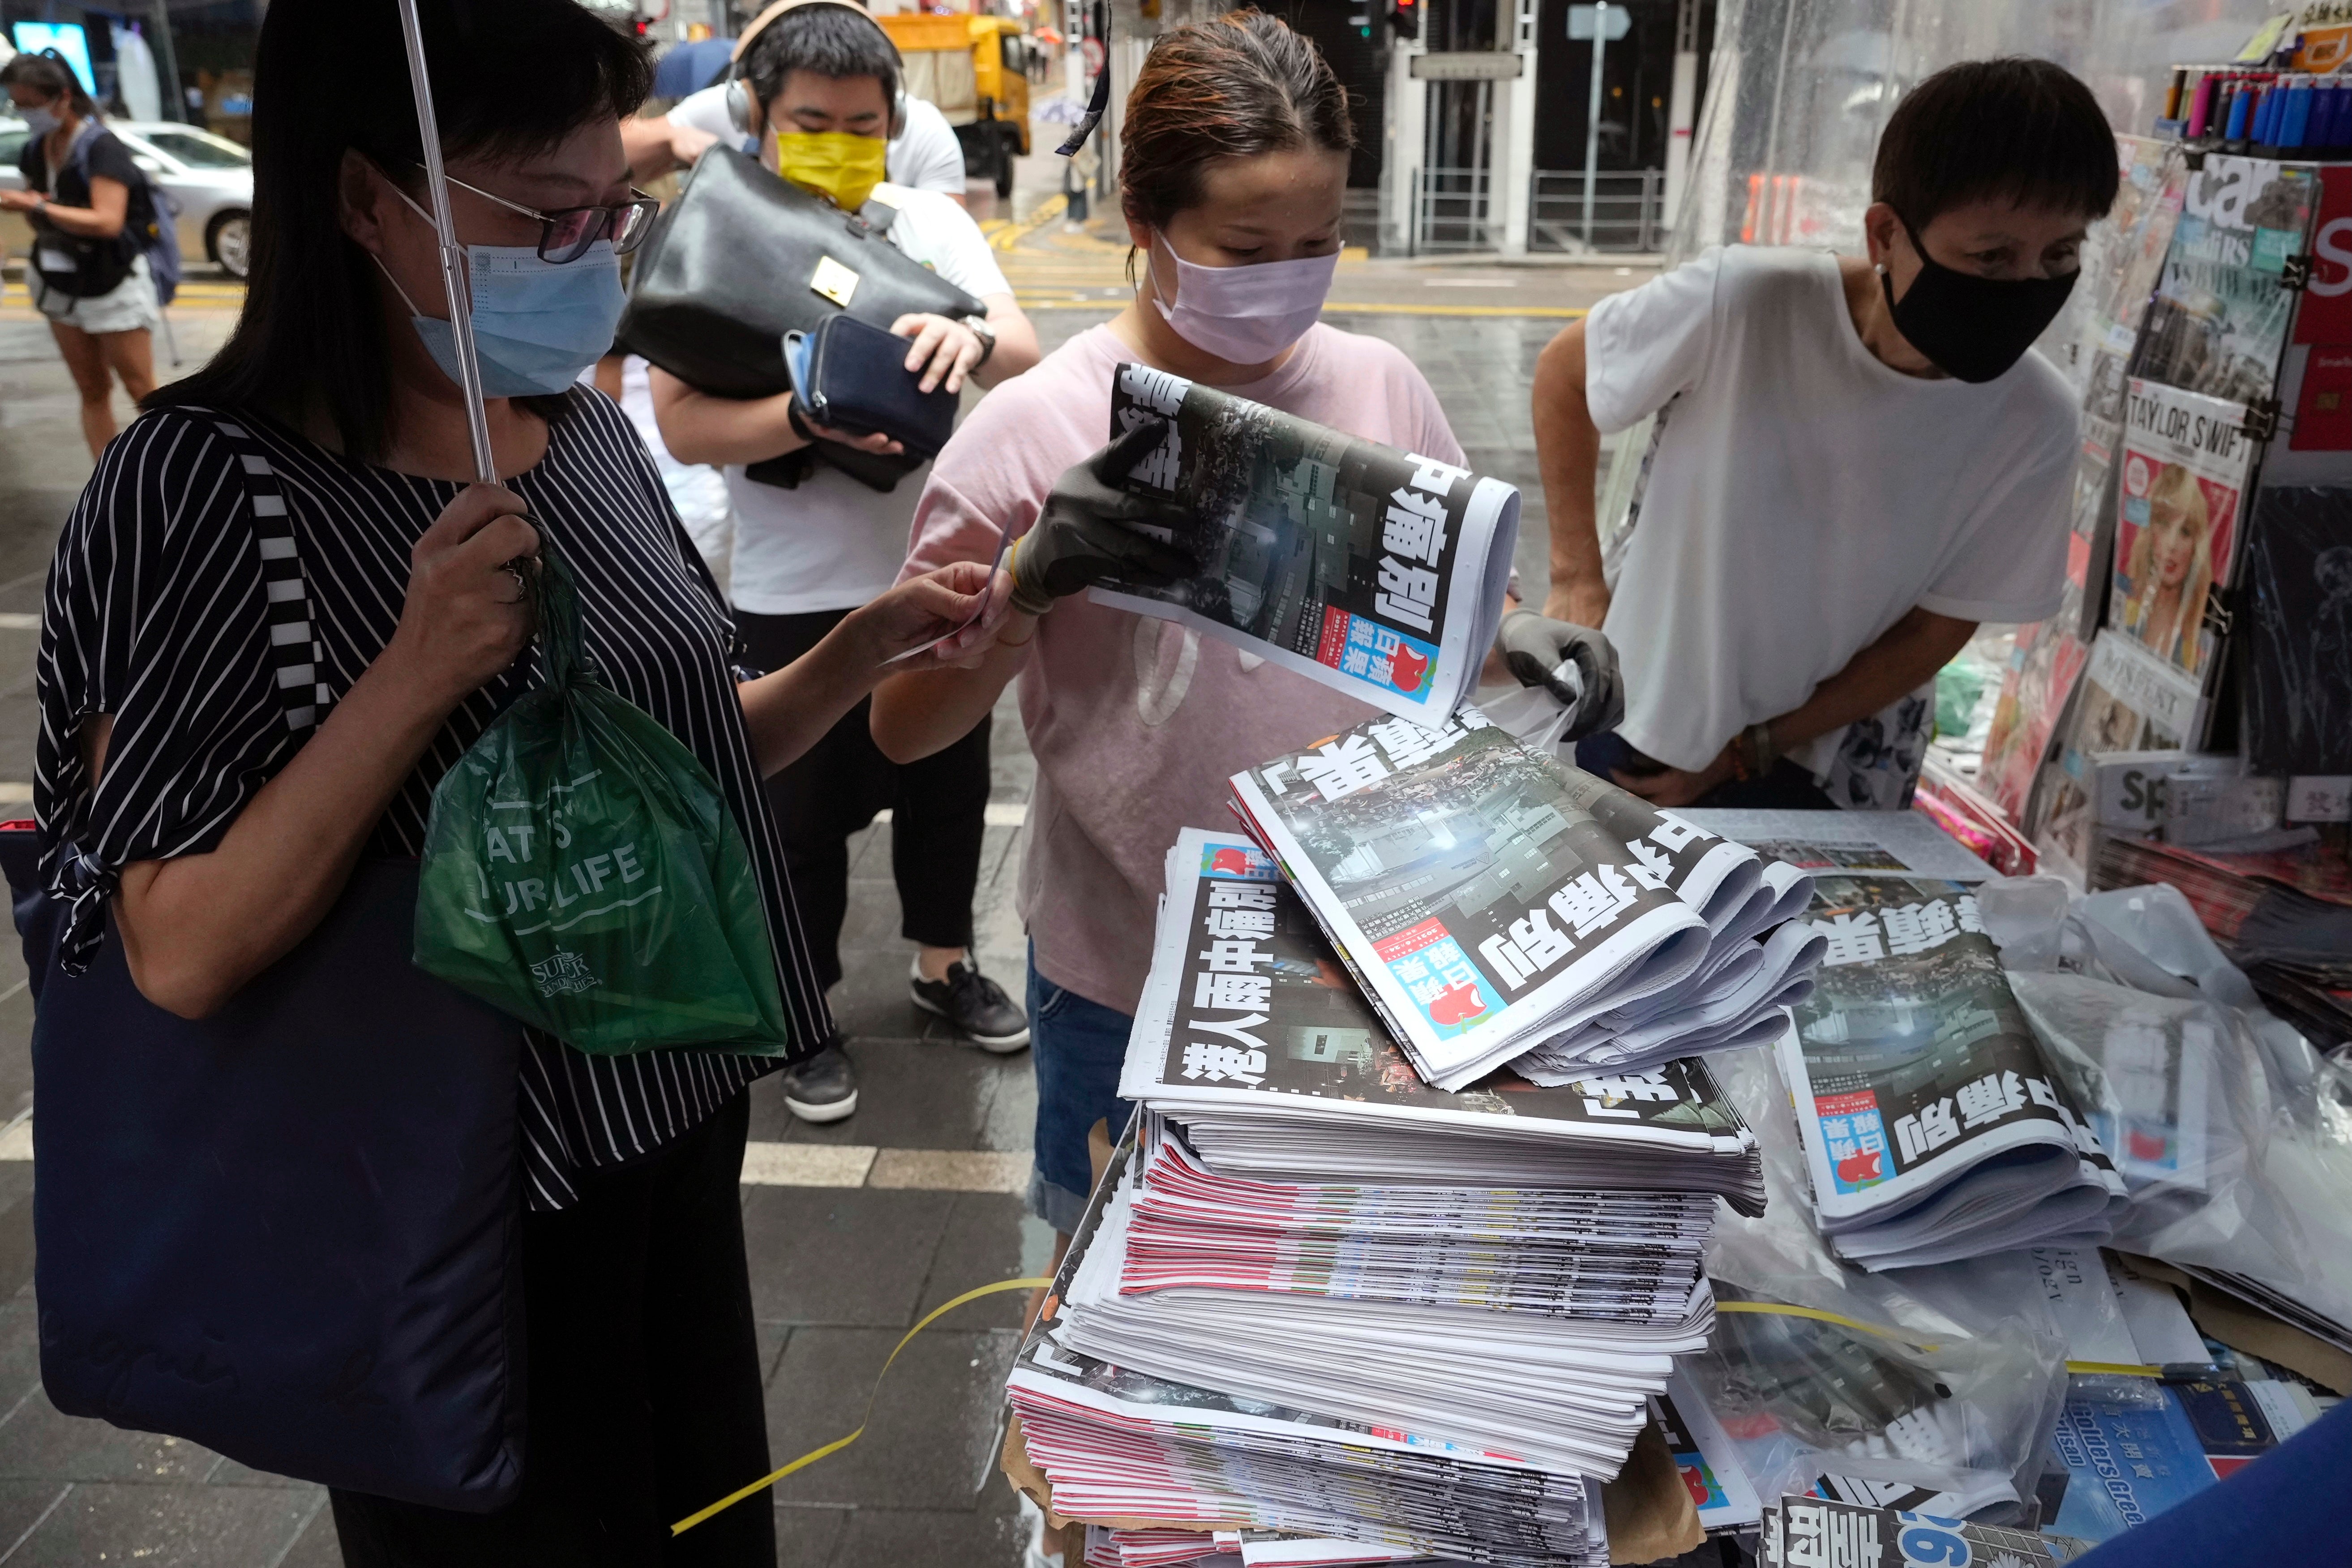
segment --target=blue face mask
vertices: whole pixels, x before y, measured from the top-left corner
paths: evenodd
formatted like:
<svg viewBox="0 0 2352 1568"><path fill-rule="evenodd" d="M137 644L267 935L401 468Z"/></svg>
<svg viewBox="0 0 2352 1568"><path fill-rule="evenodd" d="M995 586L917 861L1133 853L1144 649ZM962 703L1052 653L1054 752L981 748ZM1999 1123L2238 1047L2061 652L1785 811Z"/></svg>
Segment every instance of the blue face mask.
<svg viewBox="0 0 2352 1568"><path fill-rule="evenodd" d="M609 240L599 241L577 260L560 265L542 260L532 247L467 246L472 322L484 397L560 395L610 350L627 300L620 279L619 259ZM385 275L412 312L413 324L426 350L452 382L463 385L451 323L422 313L385 268Z"/></svg>

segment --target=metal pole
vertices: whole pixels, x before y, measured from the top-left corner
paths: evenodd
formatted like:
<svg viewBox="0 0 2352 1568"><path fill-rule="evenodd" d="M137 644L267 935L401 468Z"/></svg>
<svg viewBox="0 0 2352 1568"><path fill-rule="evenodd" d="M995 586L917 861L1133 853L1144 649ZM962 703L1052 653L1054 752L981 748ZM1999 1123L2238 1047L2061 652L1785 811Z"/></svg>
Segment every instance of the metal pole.
<svg viewBox="0 0 2352 1568"><path fill-rule="evenodd" d="M1687 176L1696 100L1696 82L1698 59L1696 44L1698 0L1679 0L1669 102L1669 136L1665 163L1664 225L1670 227L1678 221L1683 192Z"/></svg>
<svg viewBox="0 0 2352 1568"><path fill-rule="evenodd" d="M1593 8L1593 35L1584 186L1582 206L1582 239L1588 252L1592 248L1594 191L1597 179L1598 138L1603 88L1603 69L1609 6L1608 0L1598 0Z"/></svg>
<svg viewBox="0 0 2352 1568"><path fill-rule="evenodd" d="M166 0L152 0L151 25L153 35L152 49L166 88L166 104L163 116L166 121L184 121L187 118L185 88L180 78Z"/></svg>
<svg viewBox="0 0 2352 1568"><path fill-rule="evenodd" d="M432 212L438 237L443 282L478 479L486 485L497 482L470 313L466 250L456 239L437 126L415 0L396 0L407 54Z"/></svg>

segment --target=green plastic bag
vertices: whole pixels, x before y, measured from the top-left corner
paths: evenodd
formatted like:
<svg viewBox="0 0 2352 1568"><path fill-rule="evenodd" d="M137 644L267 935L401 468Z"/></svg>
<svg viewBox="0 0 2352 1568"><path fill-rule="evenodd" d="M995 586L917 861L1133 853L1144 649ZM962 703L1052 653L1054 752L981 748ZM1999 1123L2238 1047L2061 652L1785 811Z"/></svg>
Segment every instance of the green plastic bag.
<svg viewBox="0 0 2352 1568"><path fill-rule="evenodd" d="M663 1047L717 1046L745 1054L783 1055L789 1039L762 901L747 847L710 773L667 728L598 680L583 656L578 600L551 541L543 545L536 590L543 685L522 695L481 736L436 786L422 866L414 953L419 966L585 1052L614 1056Z"/></svg>

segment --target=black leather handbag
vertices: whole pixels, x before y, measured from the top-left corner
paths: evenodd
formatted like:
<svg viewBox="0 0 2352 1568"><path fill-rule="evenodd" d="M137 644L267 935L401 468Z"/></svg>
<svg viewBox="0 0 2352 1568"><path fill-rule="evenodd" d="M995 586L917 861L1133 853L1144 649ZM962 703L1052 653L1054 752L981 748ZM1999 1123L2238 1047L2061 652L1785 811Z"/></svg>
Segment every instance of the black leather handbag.
<svg viewBox="0 0 2352 1568"><path fill-rule="evenodd" d="M784 347L798 411L803 419L855 435L882 434L900 442L908 457L926 461L936 457L952 434L961 399L940 387L927 393L920 390L920 373L905 369L907 340L853 316L837 313L809 332L788 332Z"/></svg>
<svg viewBox="0 0 2352 1568"><path fill-rule="evenodd" d="M618 333L624 346L706 394L732 398L761 398L791 389L781 345L785 332L813 331L829 317L845 312L885 330L904 313L929 313L956 318L985 315L982 301L901 253L886 237L897 211L877 201L851 215L778 177L739 151L716 146L704 154L637 253L627 310Z"/></svg>

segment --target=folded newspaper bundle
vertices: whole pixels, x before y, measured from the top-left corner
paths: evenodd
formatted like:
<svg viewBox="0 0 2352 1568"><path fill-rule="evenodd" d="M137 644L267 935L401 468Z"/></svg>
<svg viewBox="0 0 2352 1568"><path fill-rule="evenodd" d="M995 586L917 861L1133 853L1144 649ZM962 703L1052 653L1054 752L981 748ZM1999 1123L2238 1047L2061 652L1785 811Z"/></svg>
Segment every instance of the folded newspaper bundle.
<svg viewBox="0 0 2352 1568"><path fill-rule="evenodd" d="M1040 1322L1018 1357L1006 1385L1028 1458L1050 1480L1054 1510L1070 1516L1339 1538L1426 1557L1465 1558L1517 1568L1600 1568L1610 1561L1598 1479L1591 1473L1545 1466L1508 1450L1454 1441L1395 1415L1369 1421L1325 1414L1097 1356L1071 1342L1106 1259L1116 1265L1116 1238L1107 1233L1116 1194L1132 1193L1136 1140L1123 1140L1078 1228ZM1517 1364L1489 1365L1469 1395L1505 1392L1520 1379ZM1308 1343L1293 1351L1328 1361L1352 1359L1342 1345ZM1406 1338L1375 1353L1408 1364L1423 1347ZM1256 1326L1237 1316L1226 1331L1237 1342L1254 1339Z"/></svg>
<svg viewBox="0 0 2352 1568"><path fill-rule="evenodd" d="M1186 828L1170 852L1152 969L1142 995L1119 1087L1121 1096L1182 1124L1184 1142L1219 1175L1268 1182L1398 1187L1598 1188L1615 1193L1719 1194L1746 1215L1761 1213L1763 1181L1755 1139L1700 1060L1676 1060L1643 1071L1592 1071L1560 1088L1541 1088L1507 1072L1463 1093L1433 1089L1407 1058L1404 1037L1389 1026L1270 858L1241 836Z"/></svg>
<svg viewBox="0 0 2352 1568"><path fill-rule="evenodd" d="M1190 533L1175 541L1198 565L1192 574L1165 586L1114 582L1089 590L1096 601L1185 626L1392 712L1435 725L1472 690L1499 623L1517 537L1519 494L1512 486L1429 458L1398 451L1145 366L1127 363L1115 374L1110 434L1114 439L1142 424L1163 423L1166 439L1127 479L1138 493L1182 498L1193 514Z"/></svg>
<svg viewBox="0 0 2352 1568"><path fill-rule="evenodd" d="M1233 776L1233 808L1247 831L1274 856L1421 1075L1444 1089L1461 1089L1507 1061L1537 1083L1559 1086L1597 1070L1629 1073L1697 1053L1769 1043L1784 1028L1784 1008L1809 994L1823 944L1783 925L1805 907L1807 876L1522 745L1467 706L1439 729L1384 719Z"/></svg>
<svg viewBox="0 0 2352 1568"><path fill-rule="evenodd" d="M1958 884L1891 876L1818 879L1809 924L1827 943L1826 967L1779 1047L1782 1074L1790 1088L1821 1229L1839 1256L1873 1270L1958 1260L2032 1245L2097 1245L2128 1205L2123 1178L2024 1018L1978 917L1975 896Z"/></svg>

